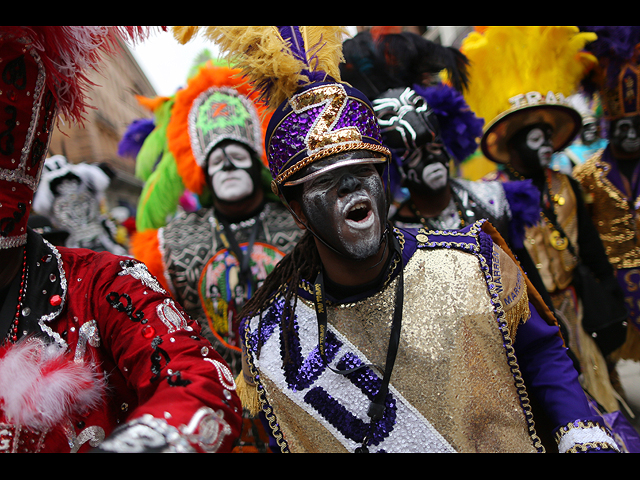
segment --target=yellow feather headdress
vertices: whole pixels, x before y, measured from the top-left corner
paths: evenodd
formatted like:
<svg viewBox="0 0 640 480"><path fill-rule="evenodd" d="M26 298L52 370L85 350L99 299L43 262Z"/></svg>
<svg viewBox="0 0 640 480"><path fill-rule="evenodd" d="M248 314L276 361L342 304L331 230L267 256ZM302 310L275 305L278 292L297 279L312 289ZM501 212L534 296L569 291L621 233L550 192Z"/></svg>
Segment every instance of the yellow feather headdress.
<svg viewBox="0 0 640 480"><path fill-rule="evenodd" d="M324 77L328 76L339 83L340 77L339 64L343 61L342 50L342 43L348 32L344 26L311 26L289 27L263 26L176 26L172 29L175 38L181 43L187 43L200 33L219 46L221 52L241 70L252 85L262 93L262 100L273 110L293 95L303 86L319 80L319 75Z"/></svg>
<svg viewBox="0 0 640 480"><path fill-rule="evenodd" d="M470 85L464 96L471 109L486 122L485 133L481 146L485 155L492 160L501 163L507 163L506 143L513 133L523 127L544 119L556 128L554 143L556 151L563 149L573 140L581 125L580 115L567 104L568 97L577 92L581 81L597 64L597 58L584 51L585 46L597 38L594 33L583 33L575 26L488 26L478 27L464 39L461 50L470 61L469 71Z"/></svg>

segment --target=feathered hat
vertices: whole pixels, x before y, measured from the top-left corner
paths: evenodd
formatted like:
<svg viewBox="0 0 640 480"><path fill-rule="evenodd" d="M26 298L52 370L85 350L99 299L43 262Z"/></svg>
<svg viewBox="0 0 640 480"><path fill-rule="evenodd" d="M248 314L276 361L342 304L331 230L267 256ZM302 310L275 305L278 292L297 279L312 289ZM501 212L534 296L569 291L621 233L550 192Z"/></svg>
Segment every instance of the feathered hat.
<svg viewBox="0 0 640 480"><path fill-rule="evenodd" d="M368 32L363 32L344 42L345 63L341 65L342 79L366 94L373 101L385 91L396 88L411 88L426 100L429 108L437 117L443 141L447 149L456 161L462 162L478 149L478 140L482 137L484 121L476 116L467 105L462 92L468 85L468 60L458 49L437 44L417 34L402 31L402 27L377 27ZM431 78L430 83L425 83L425 78Z"/></svg>
<svg viewBox="0 0 640 480"><path fill-rule="evenodd" d="M262 100L273 113L265 138L265 143L269 167L273 178L272 187L274 193L281 194L281 187L301 183L306 179L292 180L293 176L307 166L327 157L356 150L364 150L371 153L371 158L344 161L354 162L386 163L390 156L389 150L383 146L378 125L369 100L360 92L341 82L339 65L342 60L342 42L347 32L345 27L311 26L215 26L206 27L181 26L173 28L175 38L185 44L202 29L204 35L218 45L223 53L241 69ZM338 168L345 163L338 161L324 169Z"/></svg>
<svg viewBox="0 0 640 480"><path fill-rule="evenodd" d="M596 57L584 51L585 46L597 38L594 33L581 33L577 26L489 26L477 28L464 39L461 50L470 61L469 75L470 83L465 95L468 104L475 113L486 121L485 132L480 144L484 155L492 161L503 164L510 160L506 145L516 132L527 126L542 122L551 124L554 128L553 146L556 152L567 147L579 133L582 123L580 114L568 104L566 99L577 91L581 81L596 64Z"/></svg>
<svg viewBox="0 0 640 480"><path fill-rule="evenodd" d="M137 228L140 233L165 226L167 216L175 212L186 189L205 199L210 193L206 187L206 160L211 151L224 140L232 140L245 144L264 165L266 161L263 143L269 116L242 75L239 69L220 65L208 60L197 69L195 75L188 80L186 87L180 90L172 97L164 97L155 100L139 99L155 112L155 128L145 140L137 156L136 165L136 175L144 181L145 185L140 199L137 217Z"/></svg>
<svg viewBox="0 0 640 480"><path fill-rule="evenodd" d="M604 118L609 121L640 114L640 26L579 26L581 31L597 35L597 39L585 48L598 59L598 66L594 70L593 74L583 82L588 93L599 93Z"/></svg>
<svg viewBox="0 0 640 480"><path fill-rule="evenodd" d="M26 243L28 219L56 120L59 115L70 123L83 124L88 106L86 91L92 84L88 77L91 70L98 70L103 55L118 52L122 42L141 39L148 33L145 27L69 26L1 26L0 31L0 249L16 248Z"/></svg>

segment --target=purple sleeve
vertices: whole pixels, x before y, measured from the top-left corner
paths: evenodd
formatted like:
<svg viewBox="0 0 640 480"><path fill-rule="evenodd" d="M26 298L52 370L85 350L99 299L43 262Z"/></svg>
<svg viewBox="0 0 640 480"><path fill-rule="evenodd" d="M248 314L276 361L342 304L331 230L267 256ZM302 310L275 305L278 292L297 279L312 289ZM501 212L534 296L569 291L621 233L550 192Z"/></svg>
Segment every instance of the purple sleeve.
<svg viewBox="0 0 640 480"><path fill-rule="evenodd" d="M544 409L555 428L559 428L577 420L598 422L604 424L601 417L594 415L589 405L588 400L579 382L577 372L558 333L558 327L551 326L540 317L535 308L531 305L532 317L527 323L519 327L516 340L514 346L524 380L530 393Z"/></svg>

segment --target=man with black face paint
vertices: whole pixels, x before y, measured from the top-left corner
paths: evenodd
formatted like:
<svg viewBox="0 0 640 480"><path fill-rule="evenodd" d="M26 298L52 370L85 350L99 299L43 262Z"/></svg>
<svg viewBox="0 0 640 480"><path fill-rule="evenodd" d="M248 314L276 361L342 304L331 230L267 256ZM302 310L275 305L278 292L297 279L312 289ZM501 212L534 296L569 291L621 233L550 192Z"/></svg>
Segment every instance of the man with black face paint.
<svg viewBox="0 0 640 480"><path fill-rule="evenodd" d="M545 447L534 426L527 388L522 384L522 371L530 375L532 392L544 399L543 408L557 430L561 451L580 449L618 450L613 439L600 427L602 419L592 415L555 323L513 258L492 239L490 225L480 221L463 230L435 232L394 228L388 221L389 196L388 165L392 153L382 144L380 129L370 101L352 86L341 82L337 61L341 53L343 27L224 27L173 27L177 37L186 42L201 28L215 41L223 52L242 65L249 81L259 88L273 110L265 141L274 188L306 235L280 263L246 306L242 327L244 375L236 380L243 405L265 415L275 448L282 452L543 452ZM256 66L283 65L298 65L287 77ZM584 440L596 432L594 442L583 448Z"/></svg>
<svg viewBox="0 0 640 480"><path fill-rule="evenodd" d="M640 295L638 286L640 282L640 215L638 211L638 199L640 195L640 108L637 103L640 93L639 89L637 52L640 45L640 26L594 26L581 28L597 33L599 39L588 47L598 58L596 89L602 104L609 146L596 154L583 165L576 167L573 174L585 191L589 211L605 246L608 257L615 269L618 280L623 289L630 315L626 343L616 354L617 358L636 361L640 361Z"/></svg>
<svg viewBox="0 0 640 480"><path fill-rule="evenodd" d="M294 210L303 228L306 223L314 225L316 231L322 233L323 240L330 245L336 246L341 255L360 261L365 261L378 255L386 227L382 220L385 216L386 205L383 186L380 180L380 175L373 164L356 164L333 171L331 176L324 174L307 181L301 200L295 204ZM322 172L323 162L318 162L309 167L309 176ZM318 247L324 248L322 241Z"/></svg>
<svg viewBox="0 0 640 480"><path fill-rule="evenodd" d="M573 178L549 168L553 153L564 150L577 136L582 124L581 116L566 100L577 88L584 74L561 72L548 77L535 74L537 63L544 61L545 69L557 64L549 62L548 49L556 52L558 66L575 63L579 73L590 57L580 58L579 45L590 37L579 33L577 27L488 27L485 31L473 33L463 41L462 49L472 62L470 87L466 95L469 105L488 122L480 145L484 155L500 166L497 177L505 180L530 179L540 192L540 217L534 226L527 227L524 244L536 270L553 302L555 314L567 329L566 343L578 360L583 387L606 411L616 412L622 407L619 394L613 387L610 374L615 374L605 358L624 342L624 319L603 315L587 325L583 321L589 299L582 289L582 264L588 268L587 274L597 277L601 289L611 292L615 304L624 312L620 292L602 244L586 210L580 186ZM520 83L512 77L505 79L495 75L499 68L511 68L521 71L521 77L530 81ZM529 50L520 51L520 34L529 38ZM489 49L498 65L480 62ZM557 43L552 46L543 43L552 36ZM495 101L489 105L487 96L492 91ZM516 59L516 65L506 64L510 59Z"/></svg>

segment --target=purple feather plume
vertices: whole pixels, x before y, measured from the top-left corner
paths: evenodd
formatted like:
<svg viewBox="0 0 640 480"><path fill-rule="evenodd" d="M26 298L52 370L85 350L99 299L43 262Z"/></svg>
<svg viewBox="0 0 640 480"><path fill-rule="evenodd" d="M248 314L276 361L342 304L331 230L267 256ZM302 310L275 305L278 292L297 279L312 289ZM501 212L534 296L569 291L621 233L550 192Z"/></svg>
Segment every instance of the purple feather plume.
<svg viewBox="0 0 640 480"><path fill-rule="evenodd" d="M316 45L305 45L304 38L299 26L277 26L281 36L287 42L292 53L295 58L304 63L308 67L301 72L308 77L309 82L314 83L324 81L327 77L326 72L316 71L313 68L314 59L316 56L315 52L319 51L323 41Z"/></svg>
<svg viewBox="0 0 640 480"><path fill-rule="evenodd" d="M278 29L283 39L289 42L291 52L298 60L307 63L307 53L305 47L303 36L300 30L299 26L277 26Z"/></svg>
<svg viewBox="0 0 640 480"><path fill-rule="evenodd" d="M479 118L471 111L462 94L453 88L445 85L440 85L429 87L415 85L414 90L426 99L427 103L437 116L444 144L454 159L458 162L462 162L475 153L478 147L478 140L483 134L484 120Z"/></svg>
<svg viewBox="0 0 640 480"><path fill-rule="evenodd" d="M503 183L503 187L512 213L512 219L510 223L510 242L514 249L519 249L524 248L525 228L536 225L540 220L541 207L540 204L541 195L539 190L534 186L531 180L525 180L521 181L512 181Z"/></svg>
<svg viewBox="0 0 640 480"><path fill-rule="evenodd" d="M579 26L580 30L586 32L592 32L597 34L597 40L587 45L585 49L600 59L609 58L610 65L607 74L608 80L611 86L615 85L621 66L633 56L635 48L640 42L640 26Z"/></svg>
<svg viewBox="0 0 640 480"><path fill-rule="evenodd" d="M123 157L136 158L144 142L149 135L155 128L154 120L146 119L140 119L133 122L128 128L120 142L118 148L118 155Z"/></svg>

